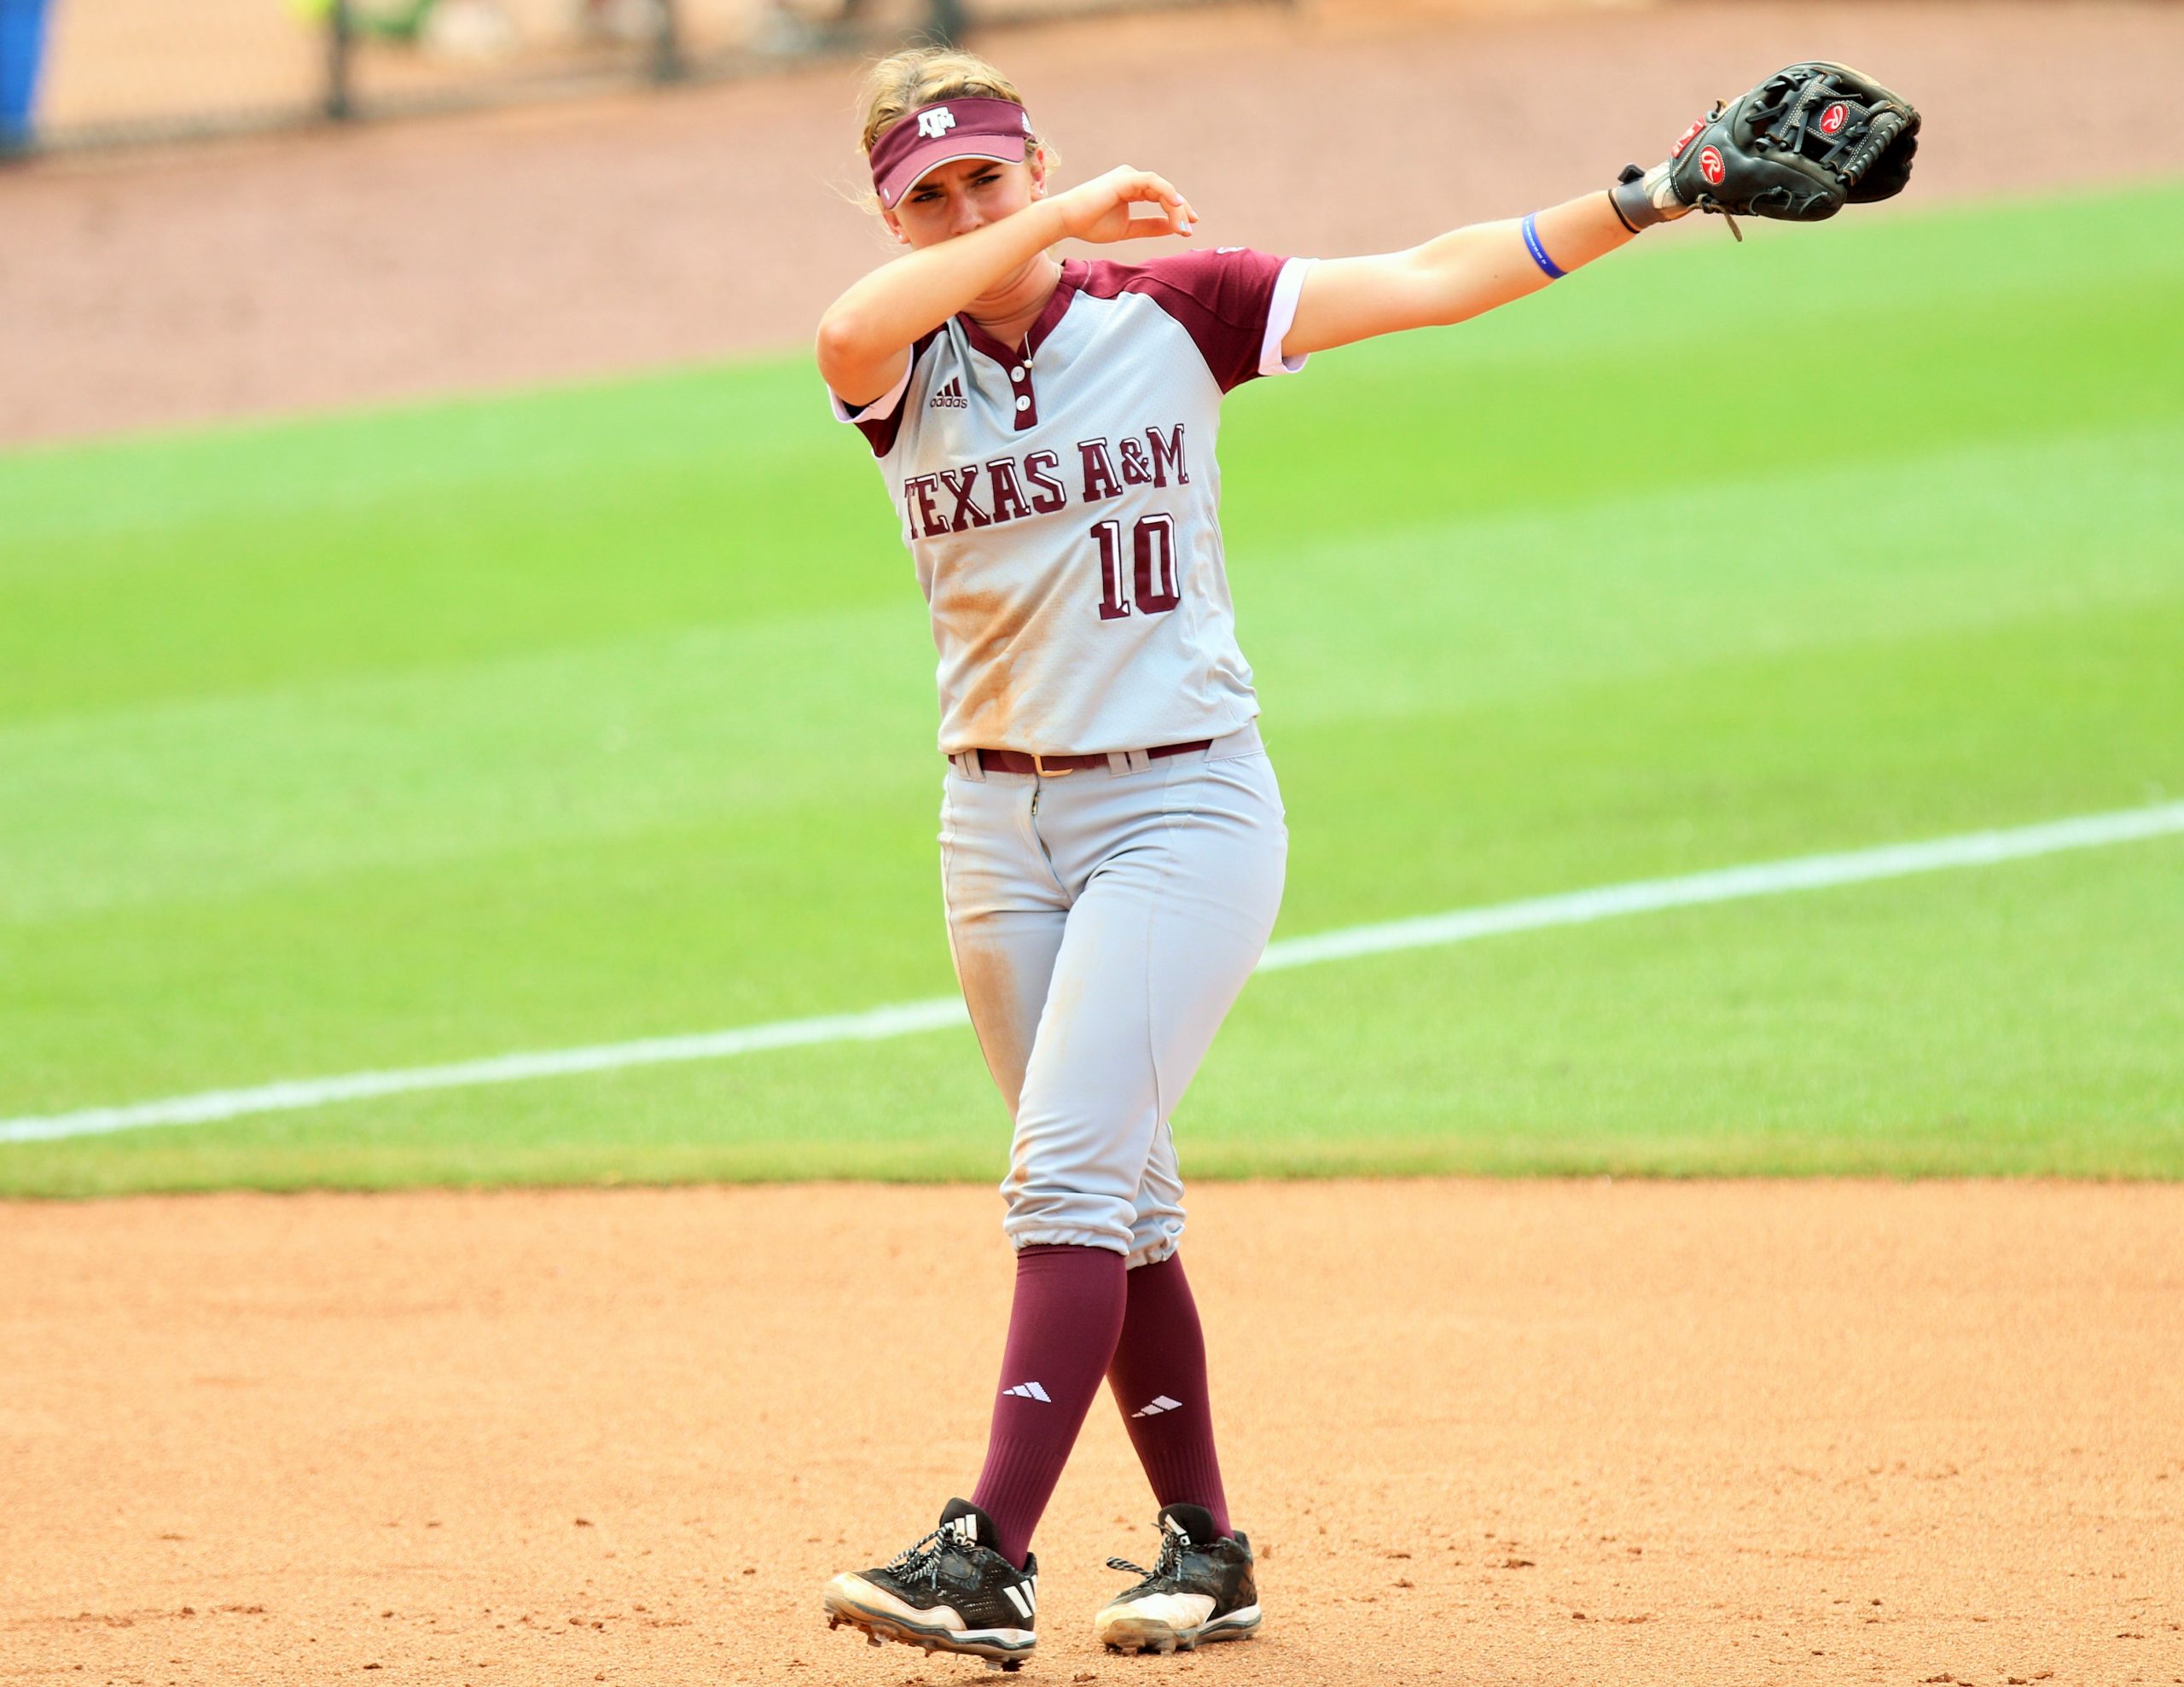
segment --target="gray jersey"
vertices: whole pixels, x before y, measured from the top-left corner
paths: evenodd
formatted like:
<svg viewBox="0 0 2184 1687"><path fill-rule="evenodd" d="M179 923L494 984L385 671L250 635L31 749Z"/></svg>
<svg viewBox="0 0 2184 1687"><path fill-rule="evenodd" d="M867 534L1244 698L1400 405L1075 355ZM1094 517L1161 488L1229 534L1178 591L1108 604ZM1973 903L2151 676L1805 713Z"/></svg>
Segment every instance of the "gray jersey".
<svg viewBox="0 0 2184 1687"><path fill-rule="evenodd" d="M898 387L860 410L835 401L835 413L866 434L895 501L932 620L944 753L981 748L1057 754L1125 750L1223 736L1257 717L1251 671L1237 645L1217 518L1219 474L1215 456L1221 398L1246 380L1302 367L1281 355L1307 265L1240 247L1187 253L1141 265L1069 260L1053 297L1020 346L1004 346L962 315L918 341Z"/></svg>

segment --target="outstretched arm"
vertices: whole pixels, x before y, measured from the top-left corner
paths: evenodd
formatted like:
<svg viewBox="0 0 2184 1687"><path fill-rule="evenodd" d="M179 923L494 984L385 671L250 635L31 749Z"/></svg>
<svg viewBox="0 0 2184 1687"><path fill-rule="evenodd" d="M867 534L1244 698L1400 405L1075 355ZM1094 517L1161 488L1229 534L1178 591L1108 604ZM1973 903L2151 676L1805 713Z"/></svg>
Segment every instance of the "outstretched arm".
<svg viewBox="0 0 2184 1687"><path fill-rule="evenodd" d="M1520 219L1463 226L1404 252L1318 261L1304 275L1294 322L1283 340L1282 352L1292 358L1406 329L1459 323L1546 287L1553 278L1529 250ZM1597 191L1536 213L1532 221L1538 242L1548 262L1566 273L1624 245L1634 235L1605 192Z"/></svg>
<svg viewBox="0 0 2184 1687"><path fill-rule="evenodd" d="M1529 219L1461 227L1403 253L1317 262L1305 274L1282 353L1295 357L1403 329L1457 323L1540 289L1555 277L1622 246L1642 228L1698 210L1799 221L1826 219L1850 202L1886 199L1905 186L1917 146L1920 117L1902 98L1860 73L1830 61L1789 66L1734 102L1718 104L1687 128L1666 160L1647 172L1628 166L1612 187L1538 212Z"/></svg>

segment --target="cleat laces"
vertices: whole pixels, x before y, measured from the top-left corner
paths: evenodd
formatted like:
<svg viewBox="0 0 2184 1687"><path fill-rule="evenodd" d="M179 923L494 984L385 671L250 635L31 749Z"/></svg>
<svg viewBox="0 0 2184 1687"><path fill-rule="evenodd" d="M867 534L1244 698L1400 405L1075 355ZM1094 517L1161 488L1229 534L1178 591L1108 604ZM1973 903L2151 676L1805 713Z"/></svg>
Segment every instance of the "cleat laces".
<svg viewBox="0 0 2184 1687"><path fill-rule="evenodd" d="M1119 1557L1110 1557L1107 1562L1107 1568L1139 1576L1137 1586L1127 1591L1134 1592L1163 1580L1176 1579L1181 1571L1185 1538L1171 1531L1164 1531L1161 1549L1154 1567L1149 1570L1130 1561Z"/></svg>
<svg viewBox="0 0 2184 1687"><path fill-rule="evenodd" d="M948 1549L961 1541L954 1519L942 1525L897 1554L886 1567L889 1573L908 1579L921 1576L930 1586L938 1591L941 1563Z"/></svg>

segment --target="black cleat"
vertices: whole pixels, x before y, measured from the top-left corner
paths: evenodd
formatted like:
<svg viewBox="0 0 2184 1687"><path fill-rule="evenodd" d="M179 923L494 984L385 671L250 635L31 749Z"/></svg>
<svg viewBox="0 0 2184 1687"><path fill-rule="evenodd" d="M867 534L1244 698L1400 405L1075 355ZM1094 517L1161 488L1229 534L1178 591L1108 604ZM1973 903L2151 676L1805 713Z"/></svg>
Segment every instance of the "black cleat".
<svg viewBox="0 0 2184 1687"><path fill-rule="evenodd" d="M1261 1622L1248 1539L1241 1533L1220 1536L1205 1507L1178 1504L1162 1508L1158 1519L1162 1529L1161 1551L1151 1571L1122 1559L1109 1559L1109 1567L1137 1574L1142 1579L1102 1607L1095 1620L1095 1634L1102 1645L1118 1651L1169 1653L1193 1649L1201 1643L1249 1638Z"/></svg>
<svg viewBox="0 0 2184 1687"><path fill-rule="evenodd" d="M846 1623L862 1631L874 1646L887 1641L982 1657L1004 1670L1014 1671L1035 1647L1037 1562L1031 1556L1021 1571L985 1543L995 1535L991 1520L976 1506L959 1498L948 1502L937 1528L883 1567L837 1575L828 1583L823 1597L830 1628Z"/></svg>

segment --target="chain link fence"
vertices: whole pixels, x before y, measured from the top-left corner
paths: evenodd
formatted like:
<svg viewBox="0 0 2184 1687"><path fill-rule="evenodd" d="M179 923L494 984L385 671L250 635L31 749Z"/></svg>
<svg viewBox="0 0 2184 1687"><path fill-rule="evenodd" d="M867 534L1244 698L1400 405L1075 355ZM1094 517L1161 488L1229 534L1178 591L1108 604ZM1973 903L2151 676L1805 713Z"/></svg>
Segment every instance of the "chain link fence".
<svg viewBox="0 0 2184 1687"><path fill-rule="evenodd" d="M1235 0L0 0L0 150L52 149L171 140L752 74L819 57L874 52L909 38L953 39L971 30L1091 14L1178 9Z"/></svg>

